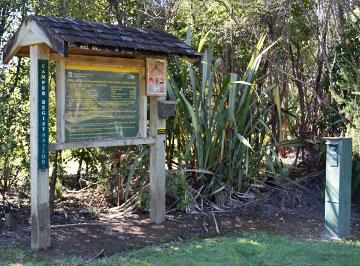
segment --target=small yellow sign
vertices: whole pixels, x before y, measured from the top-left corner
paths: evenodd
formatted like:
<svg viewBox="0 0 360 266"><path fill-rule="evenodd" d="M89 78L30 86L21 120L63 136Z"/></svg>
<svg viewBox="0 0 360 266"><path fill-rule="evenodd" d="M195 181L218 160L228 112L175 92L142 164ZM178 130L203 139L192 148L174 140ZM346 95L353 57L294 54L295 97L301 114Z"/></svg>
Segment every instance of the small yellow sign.
<svg viewBox="0 0 360 266"><path fill-rule="evenodd" d="M158 128L157 131L158 134L165 134L166 133L166 129L164 128Z"/></svg>

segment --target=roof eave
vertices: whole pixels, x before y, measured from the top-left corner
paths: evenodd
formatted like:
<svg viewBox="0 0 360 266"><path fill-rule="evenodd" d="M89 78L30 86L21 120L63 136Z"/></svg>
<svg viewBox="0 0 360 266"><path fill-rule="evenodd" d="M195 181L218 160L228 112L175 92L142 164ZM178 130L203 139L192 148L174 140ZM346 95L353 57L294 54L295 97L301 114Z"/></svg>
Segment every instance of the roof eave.
<svg viewBox="0 0 360 266"><path fill-rule="evenodd" d="M68 42L65 40L58 34L50 28L49 28L45 25L39 20L34 16L33 19L42 29L45 34L48 38L49 40L49 46L57 52L60 56L64 57L68 57Z"/></svg>
<svg viewBox="0 0 360 266"><path fill-rule="evenodd" d="M4 47L3 54L4 63L8 63L13 56L17 55L22 47L26 47L37 44L45 44L62 57L67 57L70 49L74 48L73 41L70 42L70 39L67 39L48 25L46 21L43 17L35 16L30 16L25 21ZM134 54L140 54L149 56L154 55L167 57L173 55L184 58L190 62L196 62L201 58L201 54L198 53L189 46L187 51L182 51L184 47L178 51L175 49L167 49L165 46L163 50L158 48L153 50L149 49L142 49L136 45L131 49L127 47L106 46L84 43L84 46L91 46L92 48L101 47L106 50L114 50L120 54L124 51L130 51Z"/></svg>
<svg viewBox="0 0 360 266"><path fill-rule="evenodd" d="M93 44L89 44L77 42L69 42L68 45L69 52L71 53L77 50L89 51L93 51L94 53L98 52L106 54L107 53L112 53L119 54L119 56L134 56L138 55L151 56L161 56L165 57L174 56L180 57L192 63L196 62L201 59L202 55L194 51L194 52L189 51L188 53L181 53L171 52L157 51L142 49L134 49L112 46L105 46Z"/></svg>
<svg viewBox="0 0 360 266"><path fill-rule="evenodd" d="M61 55L63 57L68 57L68 51L67 42L63 40L60 36L51 30L46 27L33 16L30 16L21 26L17 32L12 36L8 42L4 47L3 54L3 60L6 65L17 53L21 47L44 43Z"/></svg>

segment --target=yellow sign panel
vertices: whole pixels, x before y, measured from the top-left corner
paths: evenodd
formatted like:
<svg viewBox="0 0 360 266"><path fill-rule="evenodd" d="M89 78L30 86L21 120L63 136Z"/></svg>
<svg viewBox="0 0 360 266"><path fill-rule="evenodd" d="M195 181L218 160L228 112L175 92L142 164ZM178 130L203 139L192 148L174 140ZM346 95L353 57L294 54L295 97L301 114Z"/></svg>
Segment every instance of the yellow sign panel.
<svg viewBox="0 0 360 266"><path fill-rule="evenodd" d="M110 72L131 73L140 73L140 69L138 68L122 68L97 66L81 65L66 65L66 69L78 70L103 71Z"/></svg>
<svg viewBox="0 0 360 266"><path fill-rule="evenodd" d="M166 129L164 128L158 128L157 130L158 134L165 134L166 133Z"/></svg>

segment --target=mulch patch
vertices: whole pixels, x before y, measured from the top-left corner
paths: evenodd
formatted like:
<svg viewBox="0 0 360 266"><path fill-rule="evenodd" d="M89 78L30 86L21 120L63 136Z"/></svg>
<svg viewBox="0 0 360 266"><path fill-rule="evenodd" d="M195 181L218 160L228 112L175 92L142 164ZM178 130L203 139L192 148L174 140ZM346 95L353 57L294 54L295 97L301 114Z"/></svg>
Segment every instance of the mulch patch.
<svg viewBox="0 0 360 266"><path fill-rule="evenodd" d="M223 212L191 213L193 214L177 213L168 214L165 222L158 225L150 223L148 213L141 213L124 216L115 208L110 208L102 203L92 202L95 198L93 192L85 190L69 193L58 203L54 214L51 219L51 249L35 254L41 257L64 259L73 256L79 256L85 259L92 258L98 254L109 255L127 250L166 243L174 243L219 236L242 236L260 231L272 234L286 235L302 239L321 239L321 234L324 230L324 206L320 197L315 193L305 194L294 189L288 189L270 196L266 201L249 204ZM30 208L28 199L22 200L15 194L8 196L10 204L12 216L10 227L5 227L0 205L0 250L7 246L12 246L30 253ZM353 205L352 210L352 234L355 239L360 239L360 205Z"/></svg>
<svg viewBox="0 0 360 266"><path fill-rule="evenodd" d="M147 214L135 214L124 217L113 214L103 214L96 218L91 217L86 225L58 225L51 229L51 248L47 251L40 252L36 255L54 258L63 258L71 256L80 256L84 258L90 258L102 251L103 256L132 249L165 243L174 241L179 242L196 239L201 239L216 236L231 236L244 235L258 231L291 236L303 239L321 239L320 235L323 231L323 216L322 211L303 212L299 209L291 210L281 210L273 206L247 206L249 207L236 209L226 212L211 213L191 214L177 213L168 215L166 221L159 225L151 224ZM0 249L7 245L29 251L30 245L30 229L28 224L17 223L10 228L0 228ZM354 238L360 239L360 221L359 208L353 208L354 215L352 231ZM220 231L217 232L215 223Z"/></svg>

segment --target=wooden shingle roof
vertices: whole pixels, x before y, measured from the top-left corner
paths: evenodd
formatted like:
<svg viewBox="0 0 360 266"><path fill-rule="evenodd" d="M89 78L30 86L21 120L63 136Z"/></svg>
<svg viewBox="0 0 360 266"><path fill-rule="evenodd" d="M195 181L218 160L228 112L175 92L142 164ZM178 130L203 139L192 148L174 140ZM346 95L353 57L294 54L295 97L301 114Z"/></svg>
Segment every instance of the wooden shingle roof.
<svg viewBox="0 0 360 266"><path fill-rule="evenodd" d="M152 55L163 55L161 56L176 55L192 59L197 59L201 55L188 45L176 37L164 31L130 27L101 23L90 21L78 20L67 18L61 18L45 16L30 16L21 27L32 24L32 29L35 25L38 30L32 30L32 33L40 31L46 39L46 43L54 50L62 56L67 57L70 48L79 49L86 49L96 51L110 51L114 53L133 55L139 54ZM4 49L4 61L7 61L21 48L13 46L22 46L19 37L21 29L13 36Z"/></svg>

